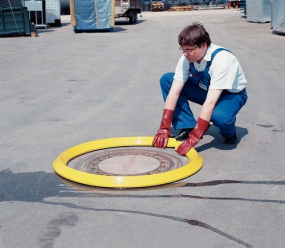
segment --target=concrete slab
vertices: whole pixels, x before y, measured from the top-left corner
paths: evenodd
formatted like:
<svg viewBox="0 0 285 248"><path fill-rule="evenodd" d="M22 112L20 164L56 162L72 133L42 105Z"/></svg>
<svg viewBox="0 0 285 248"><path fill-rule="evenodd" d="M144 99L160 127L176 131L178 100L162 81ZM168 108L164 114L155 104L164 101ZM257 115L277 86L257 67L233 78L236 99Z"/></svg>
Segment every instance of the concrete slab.
<svg viewBox="0 0 285 248"><path fill-rule="evenodd" d="M284 36L271 34L270 24L248 23L239 10L211 10L183 12L144 12L137 25L130 25L124 20L118 21L113 32L75 34L68 18L64 17L62 27L39 30L39 38L0 38L1 91L0 98L1 161L0 166L0 247L10 248L27 247L109 247L139 247L236 247L285 248L284 234L285 228L284 134L285 126L284 70L285 44ZM52 169L52 162L64 150L87 141L115 137L155 135L160 122L163 104L158 80L163 73L174 70L181 53L178 49L177 37L182 28L194 21L201 21L210 33L213 43L227 47L238 57L249 81L248 88L249 100L238 116L237 123L238 145L226 146L215 127L211 127L196 148L204 158L204 167L195 175L179 182L159 187L131 190L99 189L71 183L56 176ZM193 112L197 116L201 107L192 105Z"/></svg>

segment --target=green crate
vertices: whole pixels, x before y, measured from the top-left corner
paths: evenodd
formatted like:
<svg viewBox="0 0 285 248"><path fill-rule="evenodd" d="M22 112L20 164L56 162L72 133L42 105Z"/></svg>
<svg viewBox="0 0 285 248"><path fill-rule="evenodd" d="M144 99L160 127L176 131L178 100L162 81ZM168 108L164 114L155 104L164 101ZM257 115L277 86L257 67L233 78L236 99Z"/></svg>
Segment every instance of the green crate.
<svg viewBox="0 0 285 248"><path fill-rule="evenodd" d="M23 8L24 21L25 31L26 35L30 35L31 33L31 29L29 15L28 9L26 8L27 7Z"/></svg>
<svg viewBox="0 0 285 248"><path fill-rule="evenodd" d="M0 35L4 33L4 23L3 19L2 8L0 8Z"/></svg>
<svg viewBox="0 0 285 248"><path fill-rule="evenodd" d="M13 7L15 8L3 8L0 12L0 35L8 36L11 35L30 35L30 23L27 8L17 7Z"/></svg>
<svg viewBox="0 0 285 248"><path fill-rule="evenodd" d="M24 22L22 9L18 9L14 8L13 10L3 10L3 16L5 28L5 32L8 34L12 34L16 33L23 34L25 33L24 26Z"/></svg>

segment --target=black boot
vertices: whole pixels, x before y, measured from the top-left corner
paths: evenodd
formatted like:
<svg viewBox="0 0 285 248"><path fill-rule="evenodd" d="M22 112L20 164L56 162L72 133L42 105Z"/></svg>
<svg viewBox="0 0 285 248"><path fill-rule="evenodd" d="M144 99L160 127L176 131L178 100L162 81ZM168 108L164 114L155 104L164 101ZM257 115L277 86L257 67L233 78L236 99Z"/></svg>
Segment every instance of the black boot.
<svg viewBox="0 0 285 248"><path fill-rule="evenodd" d="M223 136L224 140L223 143L226 144L236 144L237 142L237 135L236 134L233 136L228 138L224 137Z"/></svg>
<svg viewBox="0 0 285 248"><path fill-rule="evenodd" d="M175 138L177 140L187 140L185 139L189 138L189 134L193 129L194 128L190 128L188 129L182 129L177 132L179 133L175 133L171 134L171 138Z"/></svg>

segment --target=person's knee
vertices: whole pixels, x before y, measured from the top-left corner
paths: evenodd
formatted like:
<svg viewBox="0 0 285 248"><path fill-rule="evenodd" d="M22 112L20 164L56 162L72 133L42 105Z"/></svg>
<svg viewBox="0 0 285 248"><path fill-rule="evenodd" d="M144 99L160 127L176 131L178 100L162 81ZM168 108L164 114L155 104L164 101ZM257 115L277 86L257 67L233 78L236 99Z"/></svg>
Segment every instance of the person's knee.
<svg viewBox="0 0 285 248"><path fill-rule="evenodd" d="M235 120L234 118L230 118L221 113L216 113L218 114L213 115L212 120L214 125L221 129L226 129L230 126L234 125Z"/></svg>
<svg viewBox="0 0 285 248"><path fill-rule="evenodd" d="M174 73L165 73L160 79L160 84L161 88L163 88L172 85Z"/></svg>

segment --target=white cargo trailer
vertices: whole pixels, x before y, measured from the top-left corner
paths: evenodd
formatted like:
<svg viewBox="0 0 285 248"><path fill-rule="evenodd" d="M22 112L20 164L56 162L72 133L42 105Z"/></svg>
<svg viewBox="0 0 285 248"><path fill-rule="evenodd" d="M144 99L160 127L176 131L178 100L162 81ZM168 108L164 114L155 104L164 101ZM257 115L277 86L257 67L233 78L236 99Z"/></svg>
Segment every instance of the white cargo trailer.
<svg viewBox="0 0 285 248"><path fill-rule="evenodd" d="M141 13L141 0L115 0L115 18L119 18L123 17L128 18L130 24L138 23L137 22L137 15Z"/></svg>

